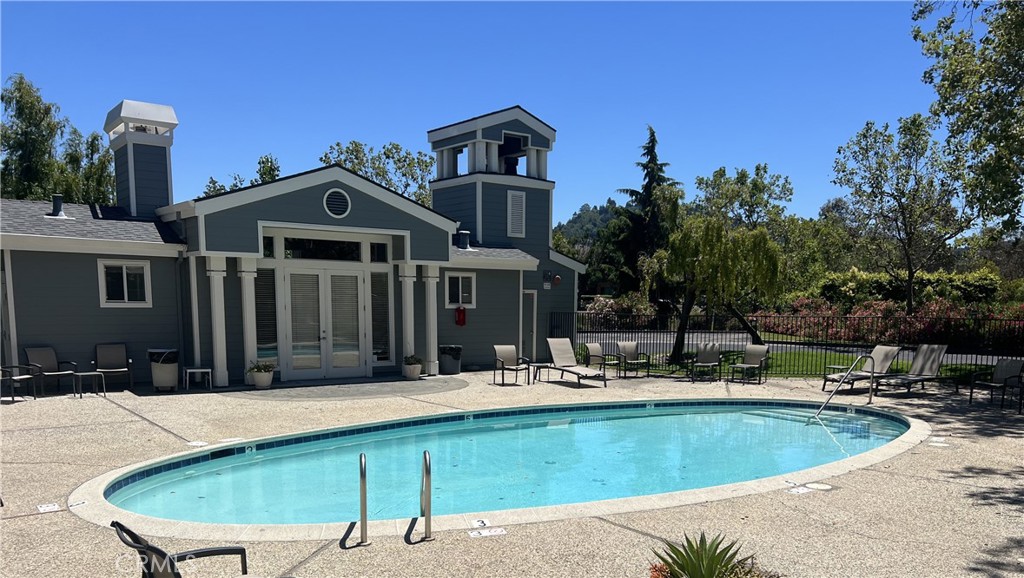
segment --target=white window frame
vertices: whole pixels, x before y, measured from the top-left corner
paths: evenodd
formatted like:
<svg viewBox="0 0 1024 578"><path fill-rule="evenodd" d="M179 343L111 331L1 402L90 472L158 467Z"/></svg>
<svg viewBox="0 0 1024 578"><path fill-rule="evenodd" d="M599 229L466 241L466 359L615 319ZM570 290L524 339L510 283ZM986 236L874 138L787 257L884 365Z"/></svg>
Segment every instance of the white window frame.
<svg viewBox="0 0 1024 578"><path fill-rule="evenodd" d="M152 308L152 289L150 265L150 261L139 261L119 260L97 259L100 308ZM143 267L146 301L124 302L115 302L107 301L105 267L121 267L122 271L127 267ZM127 284L127 275L123 273L122 278ZM125 299L128 295L127 288L125 285Z"/></svg>
<svg viewBox="0 0 1024 578"><path fill-rule="evenodd" d="M508 190L507 203L507 236L513 238L526 238L526 191ZM514 197L521 197L522 201L522 233L513 233L512 209Z"/></svg>
<svg viewBox="0 0 1024 578"><path fill-rule="evenodd" d="M454 271L450 272L445 272L444 291L445 309L455 309L461 307L468 309L475 309L477 306L477 284L475 272L465 272ZM449 279L453 277L464 278L470 278L472 283L470 296L472 304L453 303L449 302ZM460 280L460 301L461 299L461 286L462 282Z"/></svg>

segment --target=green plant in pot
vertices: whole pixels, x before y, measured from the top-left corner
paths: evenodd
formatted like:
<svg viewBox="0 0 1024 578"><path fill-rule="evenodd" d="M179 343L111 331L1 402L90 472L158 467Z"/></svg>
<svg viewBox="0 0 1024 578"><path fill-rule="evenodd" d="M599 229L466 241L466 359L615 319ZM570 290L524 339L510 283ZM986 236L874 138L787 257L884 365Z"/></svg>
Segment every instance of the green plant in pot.
<svg viewBox="0 0 1024 578"><path fill-rule="evenodd" d="M404 357L403 374L404 378L408 380L418 380L422 369L422 359L415 355L409 355Z"/></svg>
<svg viewBox="0 0 1024 578"><path fill-rule="evenodd" d="M252 361L246 372L251 375L254 386L258 389L265 389L269 388L273 380L273 374L276 368L275 364L264 361Z"/></svg>

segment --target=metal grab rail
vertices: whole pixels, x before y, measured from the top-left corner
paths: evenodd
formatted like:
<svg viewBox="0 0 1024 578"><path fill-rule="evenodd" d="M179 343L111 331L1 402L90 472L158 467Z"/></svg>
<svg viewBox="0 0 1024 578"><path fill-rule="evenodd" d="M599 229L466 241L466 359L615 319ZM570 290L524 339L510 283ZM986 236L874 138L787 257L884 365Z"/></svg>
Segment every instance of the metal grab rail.
<svg viewBox="0 0 1024 578"><path fill-rule="evenodd" d="M358 545L362 546L366 546L370 545L368 538L367 489L367 476L366 457L365 453L361 453L359 457L360 495L360 540Z"/></svg>
<svg viewBox="0 0 1024 578"><path fill-rule="evenodd" d="M424 534L423 541L428 541L433 540L431 529L431 464L429 451L423 451L423 463L421 489L420 504L420 516L424 518Z"/></svg>
<svg viewBox="0 0 1024 578"><path fill-rule="evenodd" d="M868 405L872 400L874 380L874 359L869 355L861 355L854 361L840 380L837 385L822 405L816 412L813 417L817 418L838 391L860 361L863 360L870 362L871 370L871 381L869 385L869 398Z"/></svg>

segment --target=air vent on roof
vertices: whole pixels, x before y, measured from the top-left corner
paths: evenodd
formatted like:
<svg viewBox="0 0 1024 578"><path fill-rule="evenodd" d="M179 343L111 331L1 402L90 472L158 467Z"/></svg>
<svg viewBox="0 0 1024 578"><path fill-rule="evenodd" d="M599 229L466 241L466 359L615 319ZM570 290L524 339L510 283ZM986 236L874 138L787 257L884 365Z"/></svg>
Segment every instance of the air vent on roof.
<svg viewBox="0 0 1024 578"><path fill-rule="evenodd" d="M336 218L343 218L349 213L351 206L350 199L347 193L339 189L331 189L325 195L323 201L325 209L330 215Z"/></svg>

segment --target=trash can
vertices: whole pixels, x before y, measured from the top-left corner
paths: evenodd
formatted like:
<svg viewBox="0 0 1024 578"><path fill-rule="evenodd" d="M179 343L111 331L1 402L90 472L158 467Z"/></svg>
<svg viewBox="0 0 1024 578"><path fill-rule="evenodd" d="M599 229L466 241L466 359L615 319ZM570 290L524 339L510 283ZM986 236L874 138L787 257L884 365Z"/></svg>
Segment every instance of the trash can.
<svg viewBox="0 0 1024 578"><path fill-rule="evenodd" d="M177 349L148 349L147 353L151 366L152 377L154 389L159 390L176 390L178 381L178 355L179 353Z"/></svg>
<svg viewBox="0 0 1024 578"><path fill-rule="evenodd" d="M461 373L461 358L463 345L442 345L438 348L440 353L439 360L439 373L443 375L455 375Z"/></svg>

